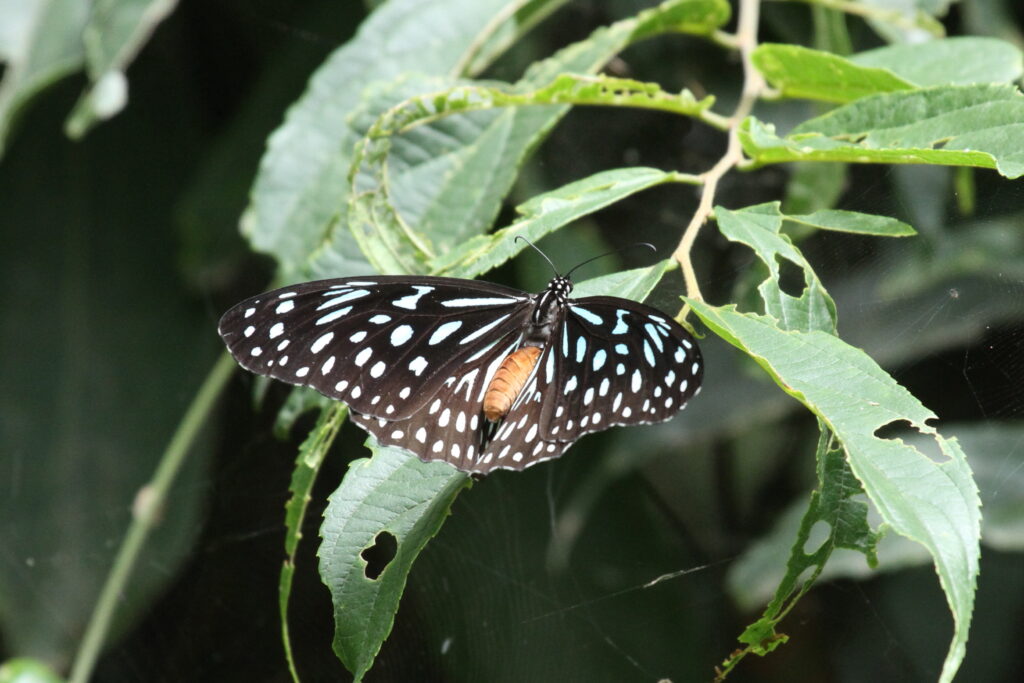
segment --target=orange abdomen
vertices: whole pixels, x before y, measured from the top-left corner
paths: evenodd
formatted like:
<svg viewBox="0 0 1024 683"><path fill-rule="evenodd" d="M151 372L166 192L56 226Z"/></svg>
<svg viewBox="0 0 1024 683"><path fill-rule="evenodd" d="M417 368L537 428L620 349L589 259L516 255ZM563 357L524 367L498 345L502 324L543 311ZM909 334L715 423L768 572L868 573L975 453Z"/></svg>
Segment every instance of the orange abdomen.
<svg viewBox="0 0 1024 683"><path fill-rule="evenodd" d="M525 346L518 349L506 357L495 374L486 392L483 403L483 410L485 418L491 422L496 422L506 415L528 379L541 353L541 348L533 346Z"/></svg>

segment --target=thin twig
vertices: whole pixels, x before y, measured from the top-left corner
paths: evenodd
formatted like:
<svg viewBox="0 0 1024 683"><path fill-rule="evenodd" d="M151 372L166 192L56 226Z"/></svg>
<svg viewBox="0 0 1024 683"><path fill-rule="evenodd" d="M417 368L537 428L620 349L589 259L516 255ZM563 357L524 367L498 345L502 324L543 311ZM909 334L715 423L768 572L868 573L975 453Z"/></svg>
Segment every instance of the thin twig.
<svg viewBox="0 0 1024 683"><path fill-rule="evenodd" d="M139 490L132 506L132 521L122 543L92 614L82 641L76 654L68 683L86 683L91 676L108 635L113 619L140 554L149 535L158 525L167 495L214 403L220 394L236 365L230 355L224 353L209 373L189 407L162 456L151 481Z"/></svg>
<svg viewBox="0 0 1024 683"><path fill-rule="evenodd" d="M728 141L726 152L713 167L702 175L704 182L698 207L690 221L673 256L680 263L689 297L699 301L703 300L691 258L692 247L701 228L711 214L718 183L723 176L743 160L742 149L738 133L739 124L748 116L765 85L763 79L751 62L751 55L757 43L757 33L760 0L741 0L736 41L741 53L744 77L742 94L734 111L727 121ZM686 304L677 316L677 320L684 320L690 308Z"/></svg>

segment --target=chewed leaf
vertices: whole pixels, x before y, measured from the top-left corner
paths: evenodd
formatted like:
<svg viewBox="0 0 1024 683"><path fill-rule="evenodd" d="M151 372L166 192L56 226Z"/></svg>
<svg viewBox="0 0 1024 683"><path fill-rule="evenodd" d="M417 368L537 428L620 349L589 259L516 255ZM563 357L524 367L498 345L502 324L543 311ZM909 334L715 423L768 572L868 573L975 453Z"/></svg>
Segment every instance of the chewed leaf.
<svg viewBox="0 0 1024 683"><path fill-rule="evenodd" d="M785 390L825 422L843 445L851 469L885 522L898 533L924 546L931 555L955 620L953 641L943 667L942 681L951 680L965 654L967 636L973 609L980 548L980 499L964 455L956 439L944 439L928 422L936 417L865 354L826 332L781 330L770 317L736 312L735 307L714 307L702 302L688 301L696 313L717 334L752 357ZM942 454L936 460L901 440L877 437L879 429L902 420L930 439Z"/></svg>
<svg viewBox="0 0 1024 683"><path fill-rule="evenodd" d="M382 644L390 632L411 565L429 539L437 533L458 493L471 482L469 477L444 463L425 463L401 450L379 447L371 440L368 444L374 452L373 458L354 461L341 485L330 497L321 531L322 543L318 552L321 577L332 594L335 616L334 651L358 681L368 671ZM396 553L383 568L377 567L371 576L367 575L366 551L376 545L378 535L385 532L397 541Z"/></svg>
<svg viewBox="0 0 1024 683"><path fill-rule="evenodd" d="M779 321L780 326L787 329L834 331L836 315L834 302L800 251L787 236L780 232L784 216L780 213L778 201L749 207L734 212L717 206L715 214L720 231L729 239L750 246L767 267L770 275L758 287L765 306L765 312ZM783 290L781 269L784 261L800 269L803 282L802 290L798 296Z"/></svg>

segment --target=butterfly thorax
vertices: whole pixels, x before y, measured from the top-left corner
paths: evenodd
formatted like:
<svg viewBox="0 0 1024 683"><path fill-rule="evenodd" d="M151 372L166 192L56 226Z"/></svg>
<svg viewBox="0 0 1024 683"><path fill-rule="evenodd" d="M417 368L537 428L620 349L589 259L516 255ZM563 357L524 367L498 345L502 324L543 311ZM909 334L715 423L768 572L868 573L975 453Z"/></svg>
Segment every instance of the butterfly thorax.
<svg viewBox="0 0 1024 683"><path fill-rule="evenodd" d="M564 276L556 276L549 283L546 289L537 295L529 324L524 331L523 346L530 346L543 347L550 338L555 327L564 315L564 309L568 302L568 297L573 288L571 280Z"/></svg>
<svg viewBox="0 0 1024 683"><path fill-rule="evenodd" d="M508 413L533 371L541 354L541 350L546 346L556 327L564 317L565 308L572 289L572 282L566 276L557 276L549 282L546 289L536 296L533 310L524 330L521 346L506 357L488 386L482 407L485 418L492 423L499 421Z"/></svg>

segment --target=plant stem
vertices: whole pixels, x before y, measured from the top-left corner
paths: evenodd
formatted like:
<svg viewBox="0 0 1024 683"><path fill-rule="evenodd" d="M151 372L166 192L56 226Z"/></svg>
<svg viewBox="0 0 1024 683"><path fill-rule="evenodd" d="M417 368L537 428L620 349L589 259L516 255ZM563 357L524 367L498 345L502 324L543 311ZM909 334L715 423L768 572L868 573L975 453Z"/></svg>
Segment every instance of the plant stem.
<svg viewBox="0 0 1024 683"><path fill-rule="evenodd" d="M147 538L158 523L170 488L173 483L214 403L225 386L236 366L230 355L224 353L207 376L189 407L162 456L151 481L138 490L132 506L132 520L96 604L72 666L69 683L86 683L92 674L107 637L120 600Z"/></svg>
<svg viewBox="0 0 1024 683"><path fill-rule="evenodd" d="M739 125L750 112L765 86L763 79L752 63L751 55L757 44L757 31L759 16L760 0L741 0L740 5L736 41L741 53L744 77L742 94L733 113L727 121L728 140L726 152L710 170L702 174L703 186L698 207L690 221L673 256L680 264L686 284L688 297L703 301L691 258L692 247L701 228L710 216L718 183L723 176L743 160L742 150L737 130ZM676 319L684 320L689 310L689 305L684 305Z"/></svg>

